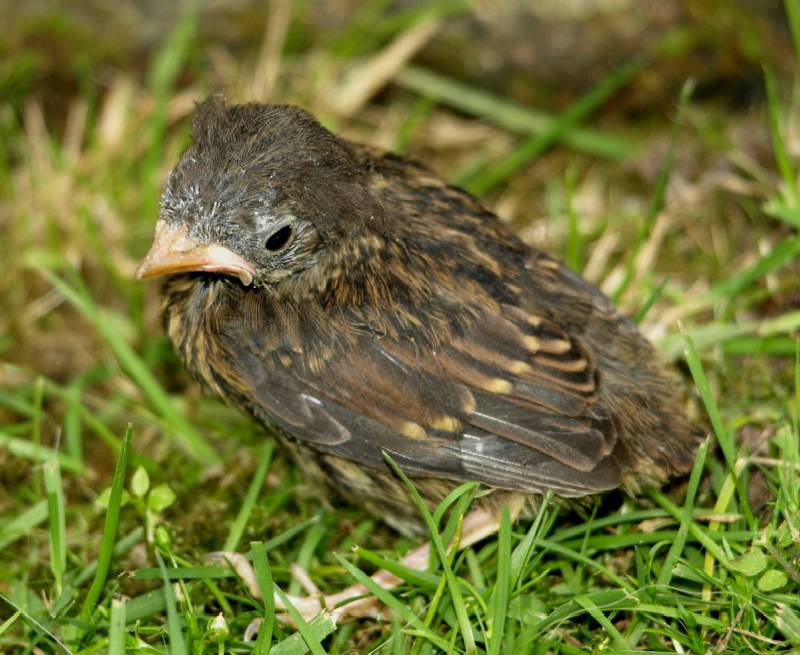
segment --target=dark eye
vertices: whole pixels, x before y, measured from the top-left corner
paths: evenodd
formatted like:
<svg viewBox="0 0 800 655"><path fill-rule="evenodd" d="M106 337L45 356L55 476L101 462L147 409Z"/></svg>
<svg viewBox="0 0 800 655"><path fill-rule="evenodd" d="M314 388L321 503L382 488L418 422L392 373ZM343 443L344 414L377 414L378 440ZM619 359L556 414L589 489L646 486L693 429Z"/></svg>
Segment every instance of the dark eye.
<svg viewBox="0 0 800 655"><path fill-rule="evenodd" d="M281 250L287 245L292 235L292 226L284 226L276 231L271 235L270 235L266 241L265 246L267 250L274 252Z"/></svg>

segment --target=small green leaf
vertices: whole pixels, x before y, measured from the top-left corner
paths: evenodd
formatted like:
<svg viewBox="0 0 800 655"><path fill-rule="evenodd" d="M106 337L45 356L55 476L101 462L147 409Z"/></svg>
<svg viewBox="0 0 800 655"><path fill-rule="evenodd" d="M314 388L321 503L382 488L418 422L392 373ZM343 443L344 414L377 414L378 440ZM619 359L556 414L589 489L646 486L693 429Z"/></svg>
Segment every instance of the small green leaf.
<svg viewBox="0 0 800 655"><path fill-rule="evenodd" d="M108 508L110 498L112 491L111 487L106 487L95 500L95 505L99 508L104 510ZM129 502L130 498L129 494L123 488L121 496L120 506L123 506Z"/></svg>
<svg viewBox="0 0 800 655"><path fill-rule="evenodd" d="M167 484L162 484L154 487L148 496L147 501L148 507L152 510L157 513L161 512L172 504L176 498L175 494Z"/></svg>
<svg viewBox="0 0 800 655"><path fill-rule="evenodd" d="M787 584L788 580L787 574L776 569L772 569L765 572L758 581L757 586L760 591L767 592L774 591L782 587Z"/></svg>
<svg viewBox="0 0 800 655"><path fill-rule="evenodd" d="M731 562L731 566L737 571L743 575L750 577L757 575L763 571L767 565L767 557L759 548L752 548L751 550Z"/></svg>
<svg viewBox="0 0 800 655"><path fill-rule="evenodd" d="M167 551L171 549L172 543L172 539L170 534L168 530L163 526L158 526L155 531L154 538L154 543L159 547Z"/></svg>
<svg viewBox="0 0 800 655"><path fill-rule="evenodd" d="M150 482L148 472L141 466L139 466L134 473L131 480L130 487L132 494L137 497L142 498L147 494Z"/></svg>
<svg viewBox="0 0 800 655"><path fill-rule="evenodd" d="M792 533L787 521L783 521L777 529L777 545L781 548L785 549L792 545L793 541L794 541Z"/></svg>

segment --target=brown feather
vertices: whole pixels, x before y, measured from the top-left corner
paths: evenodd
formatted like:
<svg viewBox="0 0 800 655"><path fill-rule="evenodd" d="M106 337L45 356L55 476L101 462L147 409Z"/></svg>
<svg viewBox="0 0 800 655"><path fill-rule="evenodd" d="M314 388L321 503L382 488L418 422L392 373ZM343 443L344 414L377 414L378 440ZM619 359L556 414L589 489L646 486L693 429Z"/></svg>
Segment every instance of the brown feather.
<svg viewBox="0 0 800 655"><path fill-rule="evenodd" d="M383 451L388 452L425 487L430 503L441 499L457 482L474 479L494 489L539 494L551 489L568 498L591 494L623 484L632 489L687 471L700 435L683 416L672 380L633 323L621 316L601 292L551 257L522 243L471 196L444 183L420 164L340 140L294 107L228 106L216 100L197 111L194 143L168 181L161 218L171 224L186 224L193 238L229 248L256 266L255 286L245 286L236 278L203 273L175 274L164 285L163 304L169 337L194 376L214 392L278 431L302 466L316 479L329 481L345 495L404 517L409 513L384 464ZM299 235L286 253L271 259L256 247L249 226L288 218Z"/></svg>

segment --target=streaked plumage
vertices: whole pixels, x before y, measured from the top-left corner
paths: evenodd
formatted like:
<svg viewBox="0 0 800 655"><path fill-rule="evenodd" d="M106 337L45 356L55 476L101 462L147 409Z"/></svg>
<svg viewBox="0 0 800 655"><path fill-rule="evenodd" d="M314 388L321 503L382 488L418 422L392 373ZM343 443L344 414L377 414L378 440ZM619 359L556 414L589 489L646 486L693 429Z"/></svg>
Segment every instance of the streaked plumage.
<svg viewBox="0 0 800 655"><path fill-rule="evenodd" d="M321 127L311 115L291 106L229 105L215 96L197 108L192 144L165 183L160 230L170 244L149 257L141 275L167 274L162 296L168 336L193 375L210 390L277 431L306 472L405 531L414 527L416 513L385 465L384 450L414 479L432 503L461 481L476 480L493 489L537 495L551 489L561 497L578 497L623 486L632 490L689 470L699 435L683 415L674 384L650 345L596 288L556 260L522 242L467 193L447 185L420 164L342 140Z"/></svg>

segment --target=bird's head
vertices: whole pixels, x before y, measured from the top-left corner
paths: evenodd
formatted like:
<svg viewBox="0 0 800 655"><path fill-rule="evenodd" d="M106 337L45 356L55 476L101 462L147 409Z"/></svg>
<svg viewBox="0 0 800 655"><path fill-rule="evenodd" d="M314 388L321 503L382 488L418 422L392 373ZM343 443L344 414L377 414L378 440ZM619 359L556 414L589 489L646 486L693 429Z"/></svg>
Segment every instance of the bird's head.
<svg viewBox="0 0 800 655"><path fill-rule="evenodd" d="M212 96L197 107L193 123L192 142L166 180L153 245L137 272L139 279L190 272L204 272L237 277L242 285L270 285L317 266L343 251L344 246L378 226L381 209L368 187L369 164L346 143L325 129L309 113L292 106L229 105L219 96Z"/></svg>

